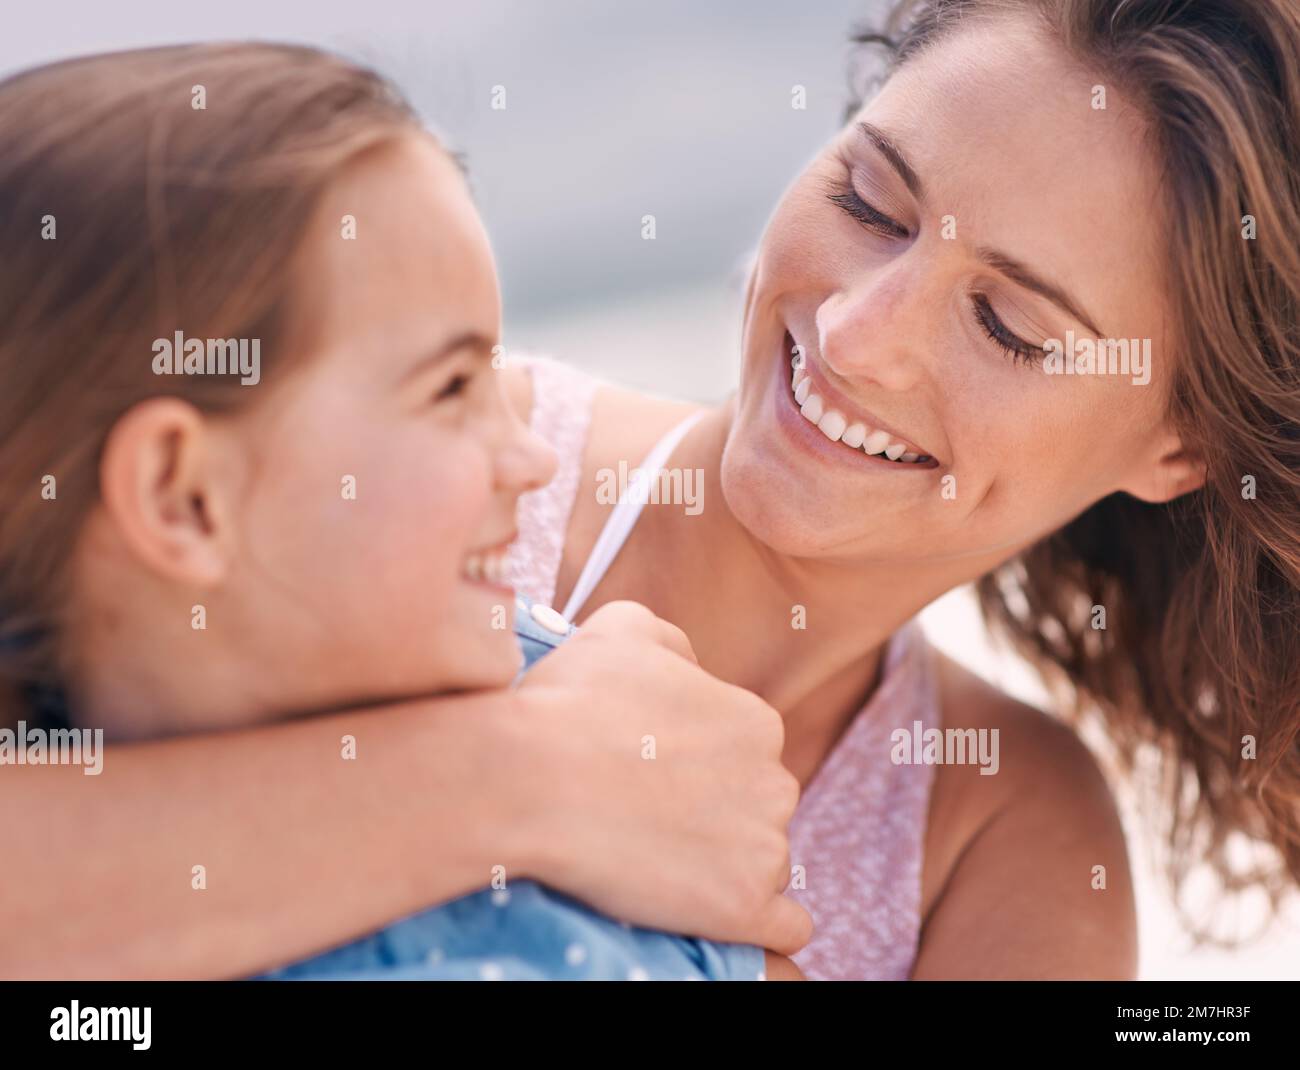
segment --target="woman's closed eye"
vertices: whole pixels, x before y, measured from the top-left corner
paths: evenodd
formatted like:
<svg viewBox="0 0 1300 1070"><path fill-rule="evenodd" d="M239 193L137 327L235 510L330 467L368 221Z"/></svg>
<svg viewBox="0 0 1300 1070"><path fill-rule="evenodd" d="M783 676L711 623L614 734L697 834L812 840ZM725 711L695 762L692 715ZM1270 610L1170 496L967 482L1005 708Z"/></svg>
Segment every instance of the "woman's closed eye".
<svg viewBox="0 0 1300 1070"><path fill-rule="evenodd" d="M991 340L1015 363L1023 362L1028 366L1035 365L1047 355L1042 347L1030 344L1008 329L995 312L985 294L977 293L971 296L974 314L981 331ZM874 233L893 239L905 239L911 235L908 229L863 199L852 186L836 184L827 195L829 200L852 218Z"/></svg>
<svg viewBox="0 0 1300 1070"><path fill-rule="evenodd" d="M908 229L861 198L852 186L836 184L828 194L828 200L870 230L885 237L900 239L905 239L911 235Z"/></svg>
<svg viewBox="0 0 1300 1070"><path fill-rule="evenodd" d="M996 314L986 295L976 292L971 298L977 320L984 333L1005 352L1014 364L1023 361L1026 366L1035 366L1045 358L1046 352L1043 347L1030 344L1009 330Z"/></svg>

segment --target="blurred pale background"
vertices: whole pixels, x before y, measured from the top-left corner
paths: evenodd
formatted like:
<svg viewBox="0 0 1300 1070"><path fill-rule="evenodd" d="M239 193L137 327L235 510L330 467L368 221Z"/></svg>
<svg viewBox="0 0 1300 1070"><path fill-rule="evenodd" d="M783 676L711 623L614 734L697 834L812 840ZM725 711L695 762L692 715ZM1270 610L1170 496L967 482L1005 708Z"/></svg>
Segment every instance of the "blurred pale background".
<svg viewBox="0 0 1300 1070"><path fill-rule="evenodd" d="M700 5L678 0L625 0L619 3L507 0L456 4L432 0L302 0L274 4L237 0L211 5L178 5L164 0L108 5L57 0L8 12L0 52L3 72L82 52L202 39L274 39L319 44L367 62L394 78L453 147L466 153L475 191L497 249L506 302L507 347L541 349L612 379L660 393L706 400L720 400L733 385L737 362L738 275L782 189L835 129L847 95L848 31L878 10L874 0L823 0L815 6L765 0ZM1124 802L1139 888L1144 978L1300 978L1300 921L1295 910L1261 939L1236 952L1193 948L1176 927L1133 802ZM1019 697L1042 702L1035 678L1023 665L988 648L968 591L956 591L925 611L922 620L935 643ZM641 217L656 216L657 240L641 240ZM806 88L806 110L790 106L794 86ZM496 86L505 88L505 110L489 106ZM1247 928L1259 911L1248 903L1238 918Z"/></svg>

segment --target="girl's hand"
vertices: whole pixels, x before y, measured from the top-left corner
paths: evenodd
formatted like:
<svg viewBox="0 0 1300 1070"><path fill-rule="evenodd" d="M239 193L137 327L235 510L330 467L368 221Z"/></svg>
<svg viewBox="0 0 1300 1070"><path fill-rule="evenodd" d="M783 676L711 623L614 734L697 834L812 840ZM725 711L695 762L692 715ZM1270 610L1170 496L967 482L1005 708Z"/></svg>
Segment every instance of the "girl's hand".
<svg viewBox="0 0 1300 1070"><path fill-rule="evenodd" d="M699 668L685 634L636 603L615 601L601 608L563 645L535 665L518 688L516 709L504 718L508 778L520 817L517 842L527 875L581 899L602 912L636 924L722 941L751 943L789 954L807 944L813 928L805 909L782 895L790 874L787 828L799 797L798 781L781 765L784 731L780 714L751 693L722 682Z"/></svg>

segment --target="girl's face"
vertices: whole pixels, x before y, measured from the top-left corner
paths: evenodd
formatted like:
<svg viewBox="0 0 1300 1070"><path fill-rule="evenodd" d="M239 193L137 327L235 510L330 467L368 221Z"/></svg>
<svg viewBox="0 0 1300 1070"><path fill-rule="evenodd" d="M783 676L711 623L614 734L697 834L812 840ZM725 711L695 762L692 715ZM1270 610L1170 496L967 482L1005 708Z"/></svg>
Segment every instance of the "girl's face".
<svg viewBox="0 0 1300 1070"><path fill-rule="evenodd" d="M122 585L130 583L131 624L146 636L115 640L135 664L92 671L91 699L113 693L113 680L127 679L152 713L121 702L119 724L108 699L107 730L116 735L150 736L230 725L362 702L508 684L519 665L512 629L513 592L500 580L504 551L514 536L517 497L551 478L555 457L512 414L491 363L499 332L500 300L489 244L456 165L427 138L413 137L370 152L349 166L324 195L296 261L294 322L288 332L303 348L283 374L244 389L269 391L229 416L202 417L170 398L146 403L124 416L109 443L104 479L117 542L131 547L129 579L113 580L116 557L91 540L101 605L122 604ZM145 480L145 462L149 420L166 421L174 408L175 432L152 438L179 442ZM204 605L203 630L191 631L193 603ZM172 493L147 489L189 478ZM156 508L130 504L157 495Z"/></svg>
<svg viewBox="0 0 1300 1070"><path fill-rule="evenodd" d="M1117 489L1158 501L1193 488L1199 477L1164 421L1173 355L1158 258L1162 225L1158 180L1140 119L1112 85L1103 86L1027 22L970 25L907 63L785 194L763 238L746 312L742 385L721 475L729 506L758 537L780 551L806 557L1004 559ZM1048 374L1042 347L1055 338L1072 358L1070 339L1111 339L1150 340L1145 373L1130 365L1128 374ZM797 396L792 384L792 357L801 354L809 384ZM865 437L874 449L888 443L900 461L870 455L858 444Z"/></svg>
<svg viewBox="0 0 1300 1070"><path fill-rule="evenodd" d="M514 417L491 364L499 337L500 299L489 243L460 173L446 154L425 138L413 138L356 162L325 196L300 262L305 281L300 309L318 340L284 389L251 413L257 454L244 489L235 582L252 617L277 622L271 631L273 658L290 657L286 671L317 681L293 701L336 701L502 685L517 671L519 656L511 628L513 593L502 580L504 551L514 537L517 496L550 480L555 456ZM355 238L344 237L346 216L355 220Z"/></svg>

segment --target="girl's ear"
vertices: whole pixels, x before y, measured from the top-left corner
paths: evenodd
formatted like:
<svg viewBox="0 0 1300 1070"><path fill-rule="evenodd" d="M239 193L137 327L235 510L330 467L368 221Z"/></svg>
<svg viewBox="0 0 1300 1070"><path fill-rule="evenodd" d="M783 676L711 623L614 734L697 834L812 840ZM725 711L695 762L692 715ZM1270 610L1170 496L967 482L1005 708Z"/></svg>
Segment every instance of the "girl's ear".
<svg viewBox="0 0 1300 1070"><path fill-rule="evenodd" d="M1152 452L1150 457L1132 473L1127 483L1120 488L1138 499L1154 504L1163 503L1200 488L1205 483L1207 472L1203 458L1184 447L1177 434L1169 433Z"/></svg>
<svg viewBox="0 0 1300 1070"><path fill-rule="evenodd" d="M222 498L223 486L214 467L216 453L213 432L194 405L165 396L140 402L119 419L108 435L100 466L101 496L109 517L126 545L139 560L159 574L179 582L205 588L218 584L227 574L230 556L230 527Z"/></svg>

